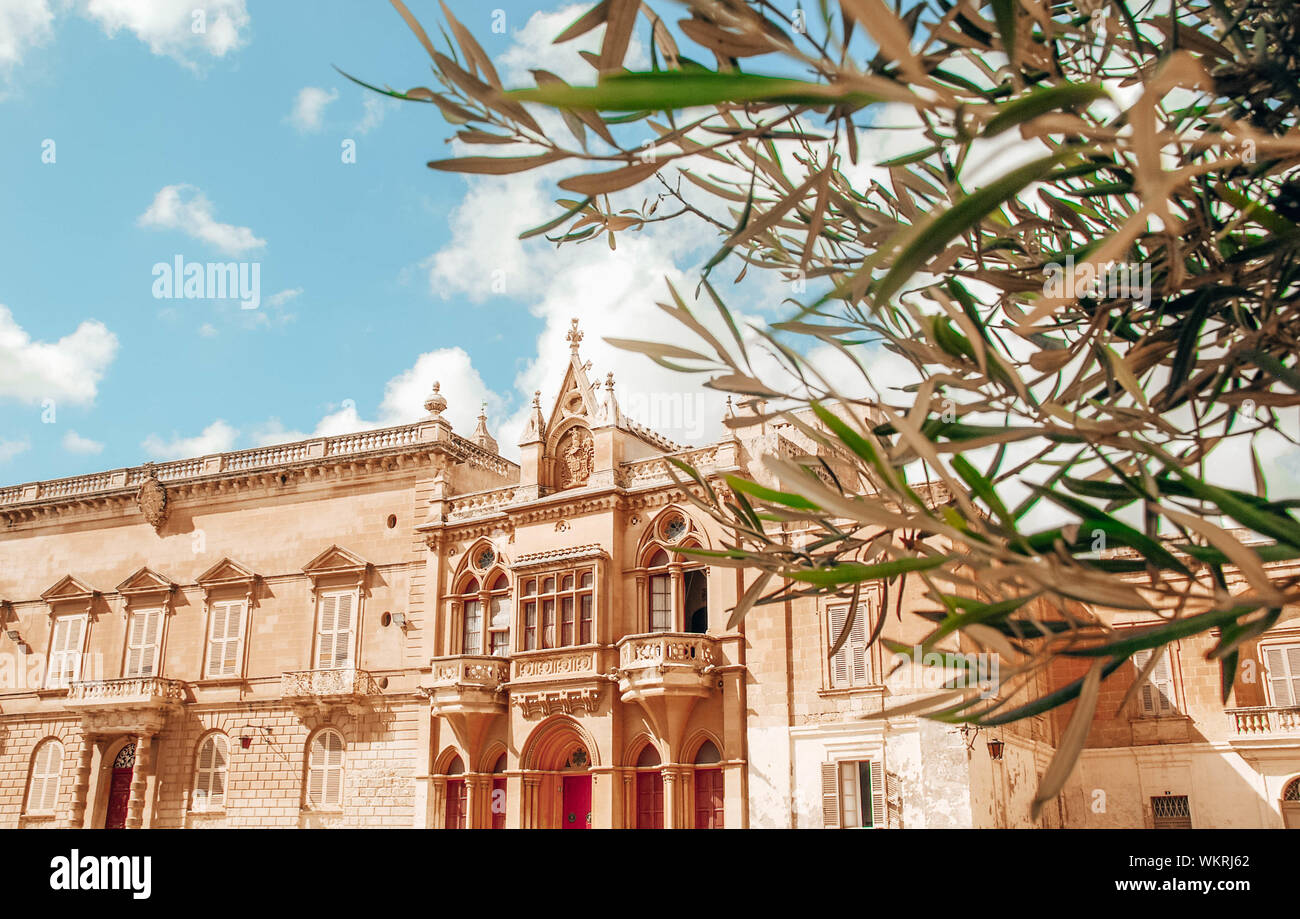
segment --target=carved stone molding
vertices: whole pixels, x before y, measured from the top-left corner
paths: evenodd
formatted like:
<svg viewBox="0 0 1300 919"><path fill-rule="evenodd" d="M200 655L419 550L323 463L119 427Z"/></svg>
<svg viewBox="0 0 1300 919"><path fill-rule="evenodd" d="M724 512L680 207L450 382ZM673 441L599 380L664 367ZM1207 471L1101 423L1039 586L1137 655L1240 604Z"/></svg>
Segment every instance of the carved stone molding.
<svg viewBox="0 0 1300 919"><path fill-rule="evenodd" d="M155 530L160 535L170 513L168 492L156 476L153 465L149 463L146 467L146 478L137 491L136 500L137 506L144 518Z"/></svg>
<svg viewBox="0 0 1300 919"><path fill-rule="evenodd" d="M511 701L521 712L525 718L531 720L557 714L595 714L599 707L601 692L600 687L511 694Z"/></svg>

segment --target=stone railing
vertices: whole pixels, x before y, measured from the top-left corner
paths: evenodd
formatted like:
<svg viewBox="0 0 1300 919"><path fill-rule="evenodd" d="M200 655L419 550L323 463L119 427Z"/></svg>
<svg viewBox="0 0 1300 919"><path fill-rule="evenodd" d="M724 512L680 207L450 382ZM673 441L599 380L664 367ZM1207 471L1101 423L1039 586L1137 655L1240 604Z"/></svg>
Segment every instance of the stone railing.
<svg viewBox="0 0 1300 919"><path fill-rule="evenodd" d="M281 697L287 699L312 699L349 698L376 695L380 693L378 684L367 671L349 668L286 672L282 674L281 687Z"/></svg>
<svg viewBox="0 0 1300 919"><path fill-rule="evenodd" d="M685 474L673 467L662 457L653 459L624 463L621 468L620 480L624 487L630 488L649 485L671 483L673 473L680 479L686 479ZM683 451L674 455L675 458L699 470L707 470L718 465L719 449L716 445L694 450Z"/></svg>
<svg viewBox="0 0 1300 919"><path fill-rule="evenodd" d="M511 505L514 501L517 489L509 487L496 490L455 497L449 501L448 520L457 520L489 514Z"/></svg>
<svg viewBox="0 0 1300 919"><path fill-rule="evenodd" d="M152 474L165 483L224 473L276 468L311 460L330 459L413 446L423 443L433 444L437 439L434 426L424 422L413 424L196 458L0 488L0 506L50 499L70 498L128 488L136 488ZM513 463L485 450L470 440L452 434L449 443L452 452L504 477L517 468Z"/></svg>
<svg viewBox="0 0 1300 919"><path fill-rule="evenodd" d="M468 686L495 689L509 680L509 662L506 658L487 656L462 655L458 656L434 658L431 662L430 686Z"/></svg>
<svg viewBox="0 0 1300 919"><path fill-rule="evenodd" d="M1300 707L1273 707L1251 707L1231 709L1225 711L1234 734L1246 736L1257 736L1283 734L1300 734Z"/></svg>
<svg viewBox="0 0 1300 919"><path fill-rule="evenodd" d="M514 679L519 680L561 679L573 676L589 676L597 673L600 656L598 648L564 648L543 651L523 652L516 655L513 661Z"/></svg>
<svg viewBox="0 0 1300 919"><path fill-rule="evenodd" d="M158 677L137 677L108 680L76 681L69 684L69 691L64 703L68 707L109 707L117 705L164 704L180 703L185 701L186 685L183 681Z"/></svg>
<svg viewBox="0 0 1300 919"><path fill-rule="evenodd" d="M619 642L619 667L624 670L645 667L672 666L700 670L718 663L717 642L702 634L661 632L626 637Z"/></svg>

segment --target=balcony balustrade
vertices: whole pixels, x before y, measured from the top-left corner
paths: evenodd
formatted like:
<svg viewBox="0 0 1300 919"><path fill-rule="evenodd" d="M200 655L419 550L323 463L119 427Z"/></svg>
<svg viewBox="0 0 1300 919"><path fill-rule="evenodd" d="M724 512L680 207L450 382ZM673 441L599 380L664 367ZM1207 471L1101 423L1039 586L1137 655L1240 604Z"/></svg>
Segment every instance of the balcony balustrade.
<svg viewBox="0 0 1300 919"><path fill-rule="evenodd" d="M286 672L282 674L281 687L281 697L298 708L309 708L327 709L333 706L346 706L353 710L371 697L379 695L381 691L379 684L367 671L353 668L337 668Z"/></svg>
<svg viewBox="0 0 1300 919"><path fill-rule="evenodd" d="M168 714L187 700L187 685L182 681L156 676L146 676L106 680L77 681L70 683L63 703L65 708L82 716L84 729L91 733L154 734L161 729Z"/></svg>
<svg viewBox="0 0 1300 919"><path fill-rule="evenodd" d="M705 696L714 686L717 680L712 671L721 661L717 640L704 635L691 633L657 632L626 637L618 643L619 659L619 690L624 700L635 700L661 696Z"/></svg>
<svg viewBox="0 0 1300 919"><path fill-rule="evenodd" d="M458 655L431 659L431 673L422 687L430 699L432 712L439 715L466 714L502 714L507 710L506 684L509 680L510 668L508 659L496 656Z"/></svg>
<svg viewBox="0 0 1300 919"><path fill-rule="evenodd" d="M1300 706L1267 706L1230 709L1226 711L1232 733L1238 737L1300 737Z"/></svg>

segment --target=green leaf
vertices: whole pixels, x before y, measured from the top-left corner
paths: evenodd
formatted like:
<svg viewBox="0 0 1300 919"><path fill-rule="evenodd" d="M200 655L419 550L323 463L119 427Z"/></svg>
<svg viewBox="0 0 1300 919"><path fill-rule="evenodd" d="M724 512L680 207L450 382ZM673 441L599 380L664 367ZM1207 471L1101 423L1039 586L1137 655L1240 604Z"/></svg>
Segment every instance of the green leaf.
<svg viewBox="0 0 1300 919"><path fill-rule="evenodd" d="M983 136L992 137L1026 121L1055 110L1079 106L1085 106L1099 99L1110 97L1102 86L1095 84L1064 84L1046 88L1036 89L1024 96L1000 106L997 113L985 125Z"/></svg>
<svg viewBox="0 0 1300 919"><path fill-rule="evenodd" d="M786 578L822 587L834 587L839 585L879 579L890 579L904 573L934 569L946 563L944 557L912 557L872 564L864 564L852 562L838 564L832 567L788 572Z"/></svg>

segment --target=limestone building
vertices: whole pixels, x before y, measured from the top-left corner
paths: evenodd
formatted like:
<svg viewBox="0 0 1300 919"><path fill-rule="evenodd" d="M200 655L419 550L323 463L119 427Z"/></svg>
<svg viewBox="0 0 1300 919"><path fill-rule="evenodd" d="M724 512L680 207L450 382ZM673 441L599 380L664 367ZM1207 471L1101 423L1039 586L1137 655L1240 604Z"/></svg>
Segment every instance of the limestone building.
<svg viewBox="0 0 1300 919"><path fill-rule="evenodd" d="M787 425L754 426L706 447L682 448L622 415L610 381L593 386L574 325L568 367L553 405L534 400L517 464L502 457L483 417L472 433L453 431L436 385L418 424L0 488L0 827L880 827L1142 825L1150 796L1190 797L1194 825L1282 825L1300 787L1300 635L1282 632L1256 649L1268 679L1229 713L1216 704L1193 645L1177 653L1152 708L1099 728L1075 782L1039 822L1029 820L1029 803L1064 723L1048 716L979 735L916 718L862 718L923 689L866 639L881 615L898 616L889 632L905 642L925 634L915 587L891 599L882 584L867 592L848 642L832 660L827 651L844 622L844 604L809 598L757 610L733 629L727 615L755 575L739 568L703 565L670 549L717 546L723 533L680 496L667 457L689 461L721 489L726 473L764 474L756 459L765 452L844 463ZM1101 781L1127 784L1101 822L1090 789ZM1230 808L1215 799L1228 779L1255 798Z"/></svg>

